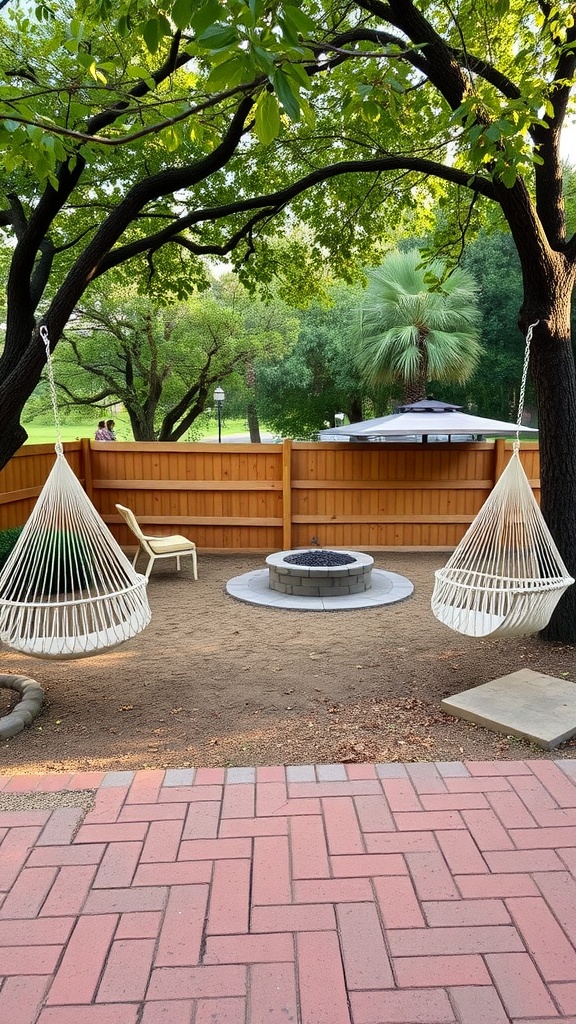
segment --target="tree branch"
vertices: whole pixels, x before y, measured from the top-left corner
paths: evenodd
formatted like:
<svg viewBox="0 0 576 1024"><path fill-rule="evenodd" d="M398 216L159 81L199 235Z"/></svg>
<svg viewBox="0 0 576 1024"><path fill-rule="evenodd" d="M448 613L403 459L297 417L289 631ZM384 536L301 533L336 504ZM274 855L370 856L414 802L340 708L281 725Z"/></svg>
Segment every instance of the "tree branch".
<svg viewBox="0 0 576 1024"><path fill-rule="evenodd" d="M315 170L284 189L274 193L233 202L216 207L194 211L157 234L114 250L104 258L94 277L146 250L153 244L157 246L176 240L175 235L190 227L205 221L213 222L232 215L256 209L260 214L237 231L229 241L221 246L198 247L193 251L223 255L229 253L255 222L265 216L273 215L305 191L332 178L346 174L390 171L395 170L411 171L440 178L449 182L466 187L490 200L496 200L495 190L491 181L480 176L424 158L401 156L391 156L372 160L346 161ZM190 243L191 252L194 243Z"/></svg>

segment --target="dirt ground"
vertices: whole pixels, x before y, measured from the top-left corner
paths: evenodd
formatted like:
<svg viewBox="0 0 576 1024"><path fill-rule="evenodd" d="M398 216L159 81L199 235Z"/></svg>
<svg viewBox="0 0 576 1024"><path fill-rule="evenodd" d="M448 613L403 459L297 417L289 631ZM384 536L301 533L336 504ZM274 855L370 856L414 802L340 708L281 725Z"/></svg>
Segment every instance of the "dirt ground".
<svg viewBox="0 0 576 1024"><path fill-rule="evenodd" d="M32 725L10 740L0 742L0 772L37 773L74 770L235 765L407 761L576 756L576 739L549 753L520 740L483 729L442 713L440 699L526 666L559 677L576 680L575 647L546 644L537 637L480 641L463 637L438 624L429 608L434 569L445 560L441 554L374 552L375 566L407 576L416 586L412 598L395 605L344 612L301 612L266 608L238 602L224 592L227 579L264 565L264 556L199 555L199 581L194 581L190 564L177 573L172 563L156 563L148 589L153 621L143 633L121 647L96 657L64 662L37 660L3 650L0 654L0 673L21 673L37 680L47 692L42 712ZM0 715L7 713L16 699L12 691L0 689Z"/></svg>

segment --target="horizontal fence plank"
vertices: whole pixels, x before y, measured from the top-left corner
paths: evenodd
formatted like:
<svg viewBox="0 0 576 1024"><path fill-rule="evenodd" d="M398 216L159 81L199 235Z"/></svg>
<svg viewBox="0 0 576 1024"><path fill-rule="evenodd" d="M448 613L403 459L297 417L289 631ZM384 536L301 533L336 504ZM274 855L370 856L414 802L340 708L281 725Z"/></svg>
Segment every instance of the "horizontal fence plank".
<svg viewBox="0 0 576 1024"><path fill-rule="evenodd" d="M422 524L440 523L445 524L471 523L475 515L403 515L399 514L391 515L374 514L366 515L351 515L344 513L340 513L337 520L338 524ZM335 525L335 517L328 515L296 515L292 517L293 524L326 524Z"/></svg>
<svg viewBox="0 0 576 1024"><path fill-rule="evenodd" d="M292 480L292 489L329 490L398 490L398 481L334 480L299 480ZM402 480L401 484L402 490L414 490L445 489L464 490L489 489L493 487L494 481L490 479L480 480L428 480L408 481Z"/></svg>
<svg viewBox="0 0 576 1024"><path fill-rule="evenodd" d="M173 479L167 480L145 479L140 480L112 479L92 479L92 489L124 489L150 491L148 490L201 491L270 491L275 490L282 491L282 480L187 480Z"/></svg>
<svg viewBox="0 0 576 1024"><path fill-rule="evenodd" d="M200 525L213 526L247 526L272 527L282 526L282 517L260 517L256 520L252 517L244 517L222 516L215 517L205 516L163 516L161 522L162 526L179 526L183 527ZM158 517L149 516L138 514L139 525L158 525ZM103 514L102 518L107 523L121 524L125 521L121 516L107 515Z"/></svg>
<svg viewBox="0 0 576 1024"><path fill-rule="evenodd" d="M11 491L6 493L0 494L0 504L7 504L32 498L37 498L41 491L41 486L39 486L18 490Z"/></svg>

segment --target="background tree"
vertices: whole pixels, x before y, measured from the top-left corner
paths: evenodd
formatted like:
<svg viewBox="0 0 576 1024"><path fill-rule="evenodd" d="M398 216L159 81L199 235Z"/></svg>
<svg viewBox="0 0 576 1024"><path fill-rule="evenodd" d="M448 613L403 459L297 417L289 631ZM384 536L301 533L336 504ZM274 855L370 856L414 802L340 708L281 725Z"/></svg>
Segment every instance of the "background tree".
<svg viewBox="0 0 576 1024"><path fill-rule="evenodd" d="M478 285L481 314L480 330L484 353L472 382L474 404L481 414L498 418L516 420L524 354L524 338L517 324L517 312L522 300L522 279L520 263L511 236L503 231L496 231L488 235L482 232L467 248L462 261L464 267L472 274ZM534 401L534 390L529 386L525 405L527 409Z"/></svg>
<svg viewBox="0 0 576 1024"><path fill-rule="evenodd" d="M283 360L270 363L257 362L258 406L261 417L276 434L293 438L312 439L327 425L334 425L334 413L343 411L351 422L362 420L364 403L375 400L380 407L390 395L380 389L369 388L360 378L354 358L354 336L360 292L359 287L339 286L328 289L326 301L313 301L308 308L297 311L300 326L298 342Z"/></svg>
<svg viewBox="0 0 576 1024"><path fill-rule="evenodd" d="M135 441L175 441L187 436L199 417L211 403L214 387L223 383L231 386L245 375L246 366L258 355L280 354L286 341L286 336L253 330L245 321L241 309L235 310L207 295L169 307L159 307L153 300L124 293L115 298L101 297L97 304L85 305L68 327L64 342L59 348L55 366L57 382L69 405L100 407L121 402L127 411Z"/></svg>
<svg viewBox="0 0 576 1024"><path fill-rule="evenodd" d="M264 367L288 353L297 341L300 325L297 315L278 294L280 288L270 289L266 302L256 301L239 282L237 275L227 274L216 281L213 288L219 302L241 317L246 332L252 340L252 351L246 359L243 378L237 381L233 397L246 419L252 443L260 443L259 393L257 374L257 364Z"/></svg>
<svg viewBox="0 0 576 1024"><path fill-rule="evenodd" d="M420 253L416 248L405 252L395 251L389 254L381 265L370 272L367 287L360 301L356 356L362 376L371 384L395 382L403 385L403 404L426 398L428 382L438 380L464 382L471 376L478 363L482 350L478 342L480 314L477 303L477 288L473 279L467 272L457 268L446 278L444 265L437 260L424 267Z"/></svg>
<svg viewBox="0 0 576 1024"><path fill-rule="evenodd" d="M561 130L570 107L576 63L576 28L571 0L494 0L493 4L430 5L429 0L304 1L270 8L259 0L140 3L118 0L111 25L109 0L84 0L78 17L67 9L38 25L28 7L9 7L1 42L0 151L4 152L5 201L0 220L14 241L9 272L6 341L0 364L0 400L4 416L0 464L4 464L25 438L19 414L38 380L45 357L36 321L43 319L54 345L89 283L120 266L134 278L160 267L156 281L184 290L199 267L180 257L230 253L245 278L268 273L258 255L289 220L305 220L313 233L305 258L311 274L330 252L335 275L350 276L352 256L374 266L377 245L404 204L424 220L450 190L450 207L444 207L457 244L488 205L508 223L521 262L523 291L520 326L535 324L531 363L539 409L543 510L569 569L576 574L576 375L570 340L570 300L576 273L576 240L567 238L560 149ZM570 589L557 609L546 636L576 640L576 588Z"/></svg>

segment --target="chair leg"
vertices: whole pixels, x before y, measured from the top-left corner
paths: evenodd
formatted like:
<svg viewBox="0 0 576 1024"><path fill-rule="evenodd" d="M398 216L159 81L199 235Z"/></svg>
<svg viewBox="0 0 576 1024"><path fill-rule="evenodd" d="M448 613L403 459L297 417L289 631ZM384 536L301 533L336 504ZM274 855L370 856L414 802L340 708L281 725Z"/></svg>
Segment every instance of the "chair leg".
<svg viewBox="0 0 576 1024"><path fill-rule="evenodd" d="M134 569L136 568L136 564L140 553L140 546L138 546L136 550L136 552L133 559L132 565Z"/></svg>
<svg viewBox="0 0 576 1024"><path fill-rule="evenodd" d="M150 556L150 557L146 570L145 575L148 580L155 560L155 556Z"/></svg>
<svg viewBox="0 0 576 1024"><path fill-rule="evenodd" d="M193 562L193 566L194 580L198 580L197 558L196 553L194 550L192 556Z"/></svg>
<svg viewBox="0 0 576 1024"><path fill-rule="evenodd" d="M178 555L176 555L176 559L177 571L180 571L181 566L180 565L180 556Z"/></svg>

